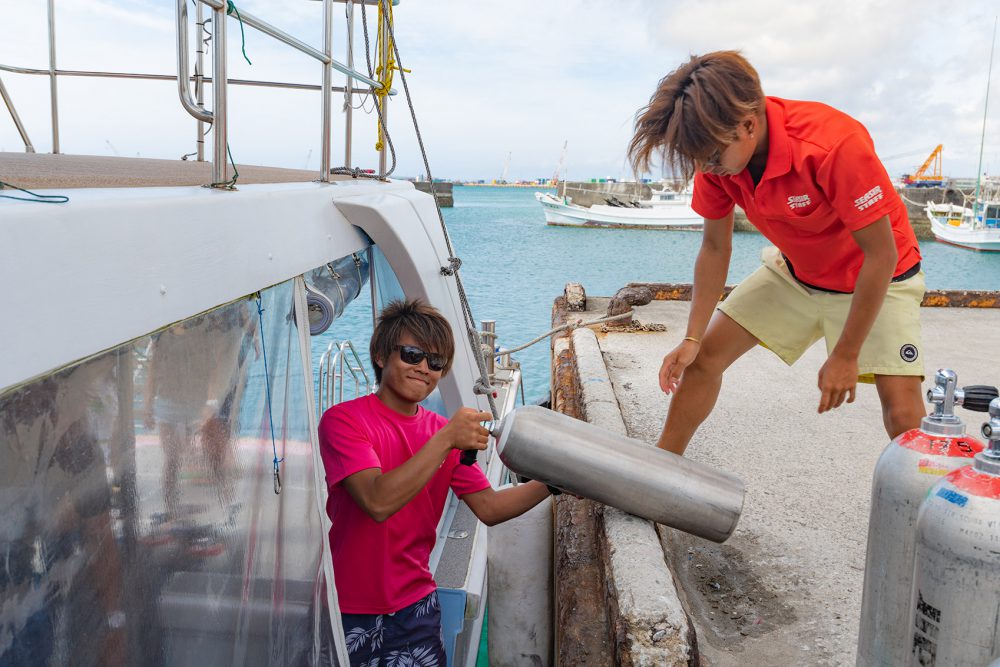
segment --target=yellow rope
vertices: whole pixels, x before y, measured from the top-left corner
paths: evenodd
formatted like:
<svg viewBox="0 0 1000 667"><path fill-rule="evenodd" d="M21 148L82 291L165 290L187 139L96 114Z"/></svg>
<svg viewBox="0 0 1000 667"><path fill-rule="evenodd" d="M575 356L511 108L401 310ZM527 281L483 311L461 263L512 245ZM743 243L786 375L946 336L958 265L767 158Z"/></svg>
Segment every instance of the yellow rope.
<svg viewBox="0 0 1000 667"><path fill-rule="evenodd" d="M383 29L384 21L391 27L393 23L393 17L392 0L379 1L378 8L378 23L379 29L377 39L376 60L377 64L375 74L382 87L374 91L378 104L383 108L392 86L393 72L400 69L395 59L395 51L392 38L392 30ZM380 122L377 126L377 142L375 147L377 151L382 151L384 147L384 139L382 125ZM407 69L403 69L407 73L411 72Z"/></svg>

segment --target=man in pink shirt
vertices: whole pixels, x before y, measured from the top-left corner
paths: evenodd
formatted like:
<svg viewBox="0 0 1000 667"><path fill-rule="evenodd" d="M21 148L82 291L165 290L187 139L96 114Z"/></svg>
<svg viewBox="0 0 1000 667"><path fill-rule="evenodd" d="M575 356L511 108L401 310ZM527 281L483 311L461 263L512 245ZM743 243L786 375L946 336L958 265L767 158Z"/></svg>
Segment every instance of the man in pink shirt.
<svg viewBox="0 0 1000 667"><path fill-rule="evenodd" d="M460 464L461 451L486 449L489 432L480 424L493 416L468 408L459 408L450 421L419 406L450 368L456 347L450 325L436 309L418 301L394 301L382 312L370 342L370 353L378 385L376 393L334 406L323 415L318 431L329 493L327 512L333 524L330 539L338 596L351 665L415 664L444 666L446 658L442 639L440 610L429 560L449 489L453 490L487 526L521 515L550 494L547 486L535 481L495 492L477 463L470 466Z"/></svg>

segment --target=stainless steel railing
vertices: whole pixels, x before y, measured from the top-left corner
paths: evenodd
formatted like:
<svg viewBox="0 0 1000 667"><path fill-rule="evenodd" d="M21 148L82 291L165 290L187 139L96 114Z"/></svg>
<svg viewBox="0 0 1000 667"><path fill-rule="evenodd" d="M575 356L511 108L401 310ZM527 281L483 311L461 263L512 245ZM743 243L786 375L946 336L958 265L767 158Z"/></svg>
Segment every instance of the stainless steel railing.
<svg viewBox="0 0 1000 667"><path fill-rule="evenodd" d="M369 394L372 384L363 363L350 340L339 342L333 340L321 357L317 371L317 404L320 415L331 406L344 401L345 372L350 375L353 382L353 398Z"/></svg>
<svg viewBox="0 0 1000 667"><path fill-rule="evenodd" d="M48 17L49 69L35 69L0 64L0 71L49 77L53 153L59 153L58 76L67 76L176 81L181 106L198 121L197 140L199 160L204 160L204 123L213 124L213 183L223 183L229 180L226 143L227 137L227 88L229 84L281 88L320 90L322 99L321 158L319 180L329 181L331 163L330 142L332 127L332 93L365 94L382 86L379 82L354 69L353 44L354 4L378 5L381 0L320 0L323 4L323 49L319 50L243 10L238 13L243 23L317 60L322 65L322 83L317 85L251 80L231 80L227 78L226 57L226 21L228 5L224 0L196 0L198 29L204 31L203 6L211 10L213 55L212 76L205 76L203 65L203 40L199 39L194 76L190 75L188 9L185 0L177 0L177 75L75 70L61 70L56 67L55 0L47 0ZM333 58L333 7L334 2L347 3L348 61L346 66ZM18 115L8 92L0 79L0 93L28 152L34 152L34 148ZM351 166L352 104L345 107L345 166ZM212 83L213 105L211 110L204 108L203 85ZM332 79L334 70L346 75L346 86L333 86ZM385 170L385 148L380 155L381 176ZM196 86L193 96L189 87L192 80ZM365 84L361 89L355 89L355 81Z"/></svg>

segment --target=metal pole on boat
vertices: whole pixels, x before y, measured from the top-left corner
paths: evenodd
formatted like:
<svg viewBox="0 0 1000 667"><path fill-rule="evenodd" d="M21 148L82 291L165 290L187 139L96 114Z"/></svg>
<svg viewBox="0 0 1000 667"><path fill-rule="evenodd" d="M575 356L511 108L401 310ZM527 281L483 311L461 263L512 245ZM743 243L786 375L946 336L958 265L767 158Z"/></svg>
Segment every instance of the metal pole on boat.
<svg viewBox="0 0 1000 667"><path fill-rule="evenodd" d="M383 131L386 137L379 155L379 178L384 180L387 169L388 122L388 105L389 95L376 96L376 103L380 106ZM387 28L388 16L388 12L382 12L383 21L379 24L379 33L381 37L381 44L388 46L388 32ZM383 55L382 62L380 63L383 68L383 79L387 76L384 70L388 63L388 47Z"/></svg>
<svg viewBox="0 0 1000 667"><path fill-rule="evenodd" d="M353 89L353 78L347 75L345 89L345 146L344 163L345 167L351 168L352 154ZM354 70L354 0L349 0L346 5L347 39L347 68Z"/></svg>
<svg viewBox="0 0 1000 667"><path fill-rule="evenodd" d="M25 146L25 152L34 154L35 150L23 125L16 111L12 100L3 83L2 79L0 79L0 97L2 97L8 109L14 123L20 135Z"/></svg>
<svg viewBox="0 0 1000 667"><path fill-rule="evenodd" d="M995 18L989 62L987 83L985 100L984 105L984 117L982 129L979 159L977 174L976 188L973 206L972 226L976 227L976 218L981 189L982 169L983 151L984 147L988 108L988 104L994 52L997 28L997 18Z"/></svg>
<svg viewBox="0 0 1000 667"><path fill-rule="evenodd" d="M58 105L57 89L56 66L55 26L54 9L54 0L48 0L48 28L49 50L49 68L50 88L52 131L52 153L57 155L60 151L59 140Z"/></svg>
<svg viewBox="0 0 1000 667"><path fill-rule="evenodd" d="M199 108L204 109L204 56L205 52L204 39L205 34L204 27L204 6L198 1L196 8L197 36L195 86L196 101ZM198 118L197 123L196 143L197 151L197 161L205 162L204 146L205 136L205 126L203 121Z"/></svg>
<svg viewBox="0 0 1000 667"><path fill-rule="evenodd" d="M481 320L481 324L483 347L482 352L486 360L487 371L492 381L496 369L495 364L496 357L494 353L497 349L496 320Z"/></svg>
<svg viewBox="0 0 1000 667"><path fill-rule="evenodd" d="M332 67L333 56L332 49L332 0L324 0L323 8L324 52L328 60L323 65L322 80L323 84L321 93L322 105L322 122L320 182L328 182L330 177L331 105Z"/></svg>
<svg viewBox="0 0 1000 667"><path fill-rule="evenodd" d="M212 183L224 183L228 181L227 150L227 100L226 33L226 5L223 3L221 8L213 9L213 104L213 137L214 141Z"/></svg>

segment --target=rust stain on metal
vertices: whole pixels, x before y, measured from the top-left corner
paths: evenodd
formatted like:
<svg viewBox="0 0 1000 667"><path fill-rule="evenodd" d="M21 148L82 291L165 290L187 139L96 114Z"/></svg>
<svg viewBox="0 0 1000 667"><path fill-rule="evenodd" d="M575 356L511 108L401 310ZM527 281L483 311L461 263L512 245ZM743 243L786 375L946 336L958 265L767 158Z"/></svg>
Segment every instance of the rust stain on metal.
<svg viewBox="0 0 1000 667"><path fill-rule="evenodd" d="M1000 308L1000 291L932 290L928 290L923 298L922 307L999 308ZM685 283L629 283L627 287L646 287L652 292L654 300L680 301L691 301L692 285ZM726 286L720 300L724 300L735 286Z"/></svg>
<svg viewBox="0 0 1000 667"><path fill-rule="evenodd" d="M615 664L609 640L609 629L603 584L604 578L597 546L598 516L601 507L592 501L562 495L555 498L555 546L554 569L556 618L555 665L572 665L602 666ZM552 357L552 409L578 419L585 419L575 354L571 345ZM568 309L564 298L560 296L553 305L553 328L566 322ZM565 338L567 332L552 338Z"/></svg>
<svg viewBox="0 0 1000 667"><path fill-rule="evenodd" d="M1000 308L1000 291L971 291L949 290L929 290L925 294L922 304L923 307L956 307L979 308Z"/></svg>
<svg viewBox="0 0 1000 667"><path fill-rule="evenodd" d="M681 301L690 301L693 289L693 285L688 283L628 283L627 287L637 288L644 287L650 290L654 300ZM735 287L726 285L720 300L724 300L732 290Z"/></svg>

